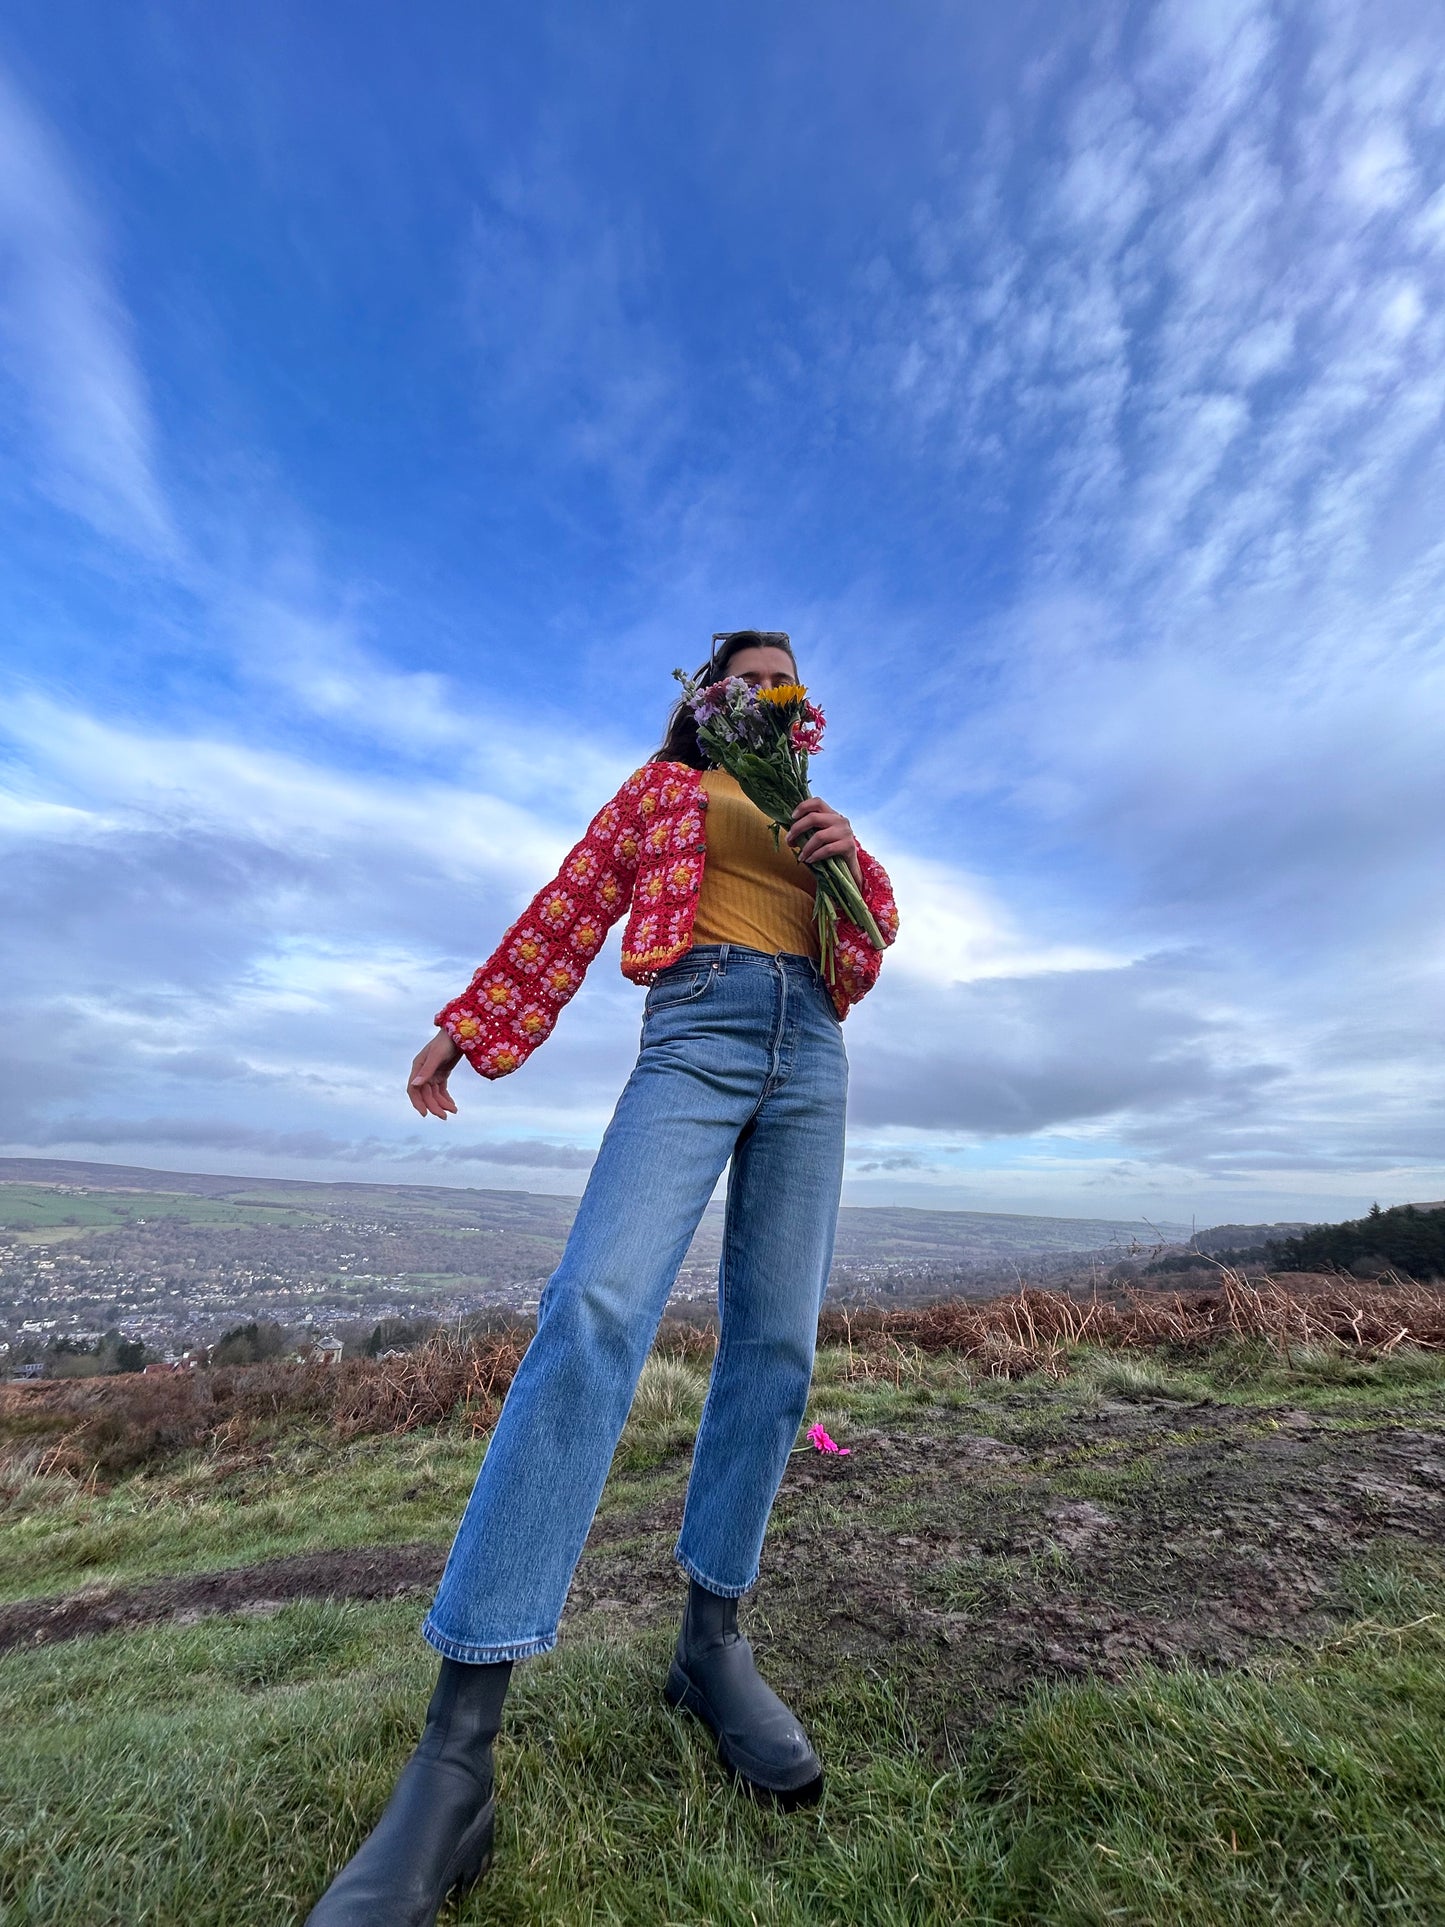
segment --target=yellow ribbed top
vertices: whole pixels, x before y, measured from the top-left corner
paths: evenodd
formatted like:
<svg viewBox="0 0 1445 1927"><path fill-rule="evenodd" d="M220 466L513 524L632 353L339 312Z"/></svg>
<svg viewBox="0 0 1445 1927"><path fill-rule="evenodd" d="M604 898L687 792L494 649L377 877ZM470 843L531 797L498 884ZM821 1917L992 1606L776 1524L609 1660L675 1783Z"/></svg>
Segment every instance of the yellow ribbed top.
<svg viewBox="0 0 1445 1927"><path fill-rule="evenodd" d="M709 802L705 814L706 859L693 930L693 943L737 943L769 953L786 952L819 959L813 910L815 883L812 871L795 857L783 841L776 850L766 816L744 794L736 779L723 770L711 769L702 773L701 783Z"/></svg>

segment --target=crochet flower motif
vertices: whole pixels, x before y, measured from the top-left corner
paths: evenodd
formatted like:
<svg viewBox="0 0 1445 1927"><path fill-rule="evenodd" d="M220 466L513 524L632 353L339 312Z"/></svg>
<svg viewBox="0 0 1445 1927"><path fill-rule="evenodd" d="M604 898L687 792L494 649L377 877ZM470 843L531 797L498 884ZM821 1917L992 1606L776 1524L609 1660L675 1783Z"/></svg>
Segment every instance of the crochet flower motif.
<svg viewBox="0 0 1445 1927"><path fill-rule="evenodd" d="M505 945L505 954L512 967L524 976L534 976L540 971L546 959L548 940L540 930L532 926L520 927Z"/></svg>
<svg viewBox="0 0 1445 1927"><path fill-rule="evenodd" d="M485 975L476 989L476 999L484 1009L493 1014L502 1014L514 1009L519 1000L518 988L512 977L502 970L492 970Z"/></svg>
<svg viewBox="0 0 1445 1927"><path fill-rule="evenodd" d="M560 954L550 962L544 972L542 980L545 987L559 1003L567 1001L581 984L583 971Z"/></svg>
<svg viewBox="0 0 1445 1927"><path fill-rule="evenodd" d="M543 922L554 931L559 931L569 922L577 907L576 899L564 890L555 888L545 895L539 906L539 914Z"/></svg>
<svg viewBox="0 0 1445 1927"><path fill-rule="evenodd" d="M695 856L684 856L674 860L663 875L664 888L671 898L683 898L700 887L702 866L701 859Z"/></svg>
<svg viewBox="0 0 1445 1927"><path fill-rule="evenodd" d="M525 1005L518 1013L513 1022L513 1029L532 1044L539 1043L551 1032L556 1020L556 1012L535 1001Z"/></svg>
<svg viewBox="0 0 1445 1927"><path fill-rule="evenodd" d="M601 944L606 934L605 924L600 917L593 917L584 912L574 924L567 938L568 945L580 955L590 958Z"/></svg>

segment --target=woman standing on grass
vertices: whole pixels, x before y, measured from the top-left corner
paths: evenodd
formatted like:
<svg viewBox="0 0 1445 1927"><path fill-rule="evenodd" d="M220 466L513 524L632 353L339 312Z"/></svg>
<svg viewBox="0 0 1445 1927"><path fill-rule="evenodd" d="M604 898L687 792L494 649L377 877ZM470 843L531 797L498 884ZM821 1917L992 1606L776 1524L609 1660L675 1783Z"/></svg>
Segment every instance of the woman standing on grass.
<svg viewBox="0 0 1445 1927"><path fill-rule="evenodd" d="M648 986L639 1057L602 1141L560 1262L540 1300L536 1334L510 1387L423 1631L443 1659L422 1735L376 1827L312 1912L308 1927L430 1927L448 1892L475 1879L490 1858L494 1819L492 1749L513 1662L552 1649L563 1605L646 1357L679 1266L721 1173L731 1160L719 1285L719 1341L697 1437L676 1558L691 1582L665 1695L712 1728L722 1760L754 1790L792 1805L819 1797L823 1770L799 1722L759 1676L737 1622L737 1600L755 1586L765 1526L807 1403L820 1305L829 1271L842 1175L847 1065L839 1021L877 978L880 954L850 922L840 922L830 984L819 970L812 864L832 855L846 862L886 942L898 924L886 873L857 845L847 820L817 797L798 807L781 850L734 778L709 765L687 704L674 711L662 751L624 784L460 996L438 1013L438 1034L415 1058L407 1092L421 1116L455 1113L446 1079L463 1055L486 1078L513 1072L549 1033L614 921L632 906L621 953L624 975ZM798 681L788 636L746 629L717 638L703 683L734 677L763 690Z"/></svg>

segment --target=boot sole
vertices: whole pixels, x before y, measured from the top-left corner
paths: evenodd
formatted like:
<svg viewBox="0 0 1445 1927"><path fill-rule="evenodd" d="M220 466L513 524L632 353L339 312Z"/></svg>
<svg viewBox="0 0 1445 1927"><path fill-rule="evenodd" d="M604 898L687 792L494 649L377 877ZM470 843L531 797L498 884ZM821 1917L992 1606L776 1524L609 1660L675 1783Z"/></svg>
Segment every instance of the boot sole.
<svg viewBox="0 0 1445 1927"><path fill-rule="evenodd" d="M718 1759L751 1794L787 1810L817 1803L823 1789L824 1777L821 1771L811 1780L798 1787L789 1788L775 1787L750 1775L729 1753L725 1739L715 1724L705 1698L674 1661L664 1686L664 1697L669 1705L690 1713L701 1721L714 1736Z"/></svg>

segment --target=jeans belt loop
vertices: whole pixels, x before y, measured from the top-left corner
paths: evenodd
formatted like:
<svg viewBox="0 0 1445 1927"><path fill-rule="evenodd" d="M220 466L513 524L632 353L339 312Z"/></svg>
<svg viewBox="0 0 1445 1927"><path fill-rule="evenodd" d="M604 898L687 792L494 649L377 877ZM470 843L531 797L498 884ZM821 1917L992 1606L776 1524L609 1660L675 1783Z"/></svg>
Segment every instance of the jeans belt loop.
<svg viewBox="0 0 1445 1927"><path fill-rule="evenodd" d="M713 966L719 974L726 975L726 966L730 948L729 943L725 942L719 946L719 954Z"/></svg>

